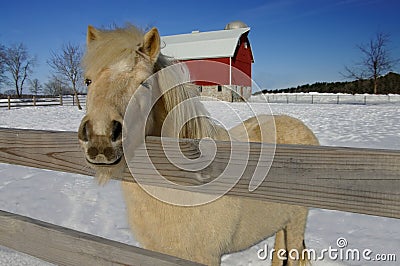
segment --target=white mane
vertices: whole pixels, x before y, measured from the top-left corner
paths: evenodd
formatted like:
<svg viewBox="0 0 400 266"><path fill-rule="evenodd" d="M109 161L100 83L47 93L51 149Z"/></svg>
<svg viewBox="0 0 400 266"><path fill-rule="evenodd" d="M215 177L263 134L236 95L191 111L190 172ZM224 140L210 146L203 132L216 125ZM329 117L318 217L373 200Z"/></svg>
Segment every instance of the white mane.
<svg viewBox="0 0 400 266"><path fill-rule="evenodd" d="M198 139L206 137L215 138L216 134L216 130L215 125L211 119L209 114L199 99L200 95L197 86L190 82L190 76L189 71L185 65L180 63L177 64L165 56L164 55L160 55L157 62L155 71L157 74L158 85L162 94L162 98L165 109L169 117L167 122L174 122L167 126L172 126L172 130L174 137Z"/></svg>

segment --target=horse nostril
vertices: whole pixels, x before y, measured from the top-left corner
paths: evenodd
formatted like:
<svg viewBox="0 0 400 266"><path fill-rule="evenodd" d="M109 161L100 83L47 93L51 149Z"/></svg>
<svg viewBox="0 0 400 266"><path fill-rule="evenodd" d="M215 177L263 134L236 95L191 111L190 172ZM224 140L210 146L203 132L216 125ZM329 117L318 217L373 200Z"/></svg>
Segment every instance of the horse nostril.
<svg viewBox="0 0 400 266"><path fill-rule="evenodd" d="M119 122L114 120L112 123L113 123L112 128L112 133L111 138L112 142L114 142L122 138L122 124Z"/></svg>
<svg viewBox="0 0 400 266"><path fill-rule="evenodd" d="M87 126L88 122L87 121L83 123L82 123L79 129L78 138L83 141L86 142L88 141L88 137Z"/></svg>
<svg viewBox="0 0 400 266"><path fill-rule="evenodd" d="M103 153L105 157L109 160L113 160L112 159L114 156L114 149L112 147L108 147L104 149Z"/></svg>
<svg viewBox="0 0 400 266"><path fill-rule="evenodd" d="M87 155L88 153L89 157L94 158L99 154L99 150L98 149L94 147L90 147L87 151Z"/></svg>

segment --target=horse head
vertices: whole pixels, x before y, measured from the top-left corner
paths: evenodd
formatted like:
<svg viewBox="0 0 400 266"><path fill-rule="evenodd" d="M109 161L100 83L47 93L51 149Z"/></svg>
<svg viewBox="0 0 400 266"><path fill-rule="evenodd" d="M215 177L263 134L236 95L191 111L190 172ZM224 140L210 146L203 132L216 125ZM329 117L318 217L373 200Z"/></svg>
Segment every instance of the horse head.
<svg viewBox="0 0 400 266"><path fill-rule="evenodd" d="M160 53L160 37L156 27L144 34L139 30L132 26L126 28L113 30L99 30L89 25L87 35L87 50L83 60L83 64L85 75L85 82L88 88L87 101L87 112L81 122L78 132L78 137L86 159L90 166L95 169L100 183L104 183L110 178L121 174L126 165L123 155L122 136L124 115L132 95L136 95L136 110L137 121L147 121L147 117L140 119L141 114L145 113L144 109L148 108L153 93L149 84L143 84L153 73L154 66ZM138 126L144 128L146 123Z"/></svg>

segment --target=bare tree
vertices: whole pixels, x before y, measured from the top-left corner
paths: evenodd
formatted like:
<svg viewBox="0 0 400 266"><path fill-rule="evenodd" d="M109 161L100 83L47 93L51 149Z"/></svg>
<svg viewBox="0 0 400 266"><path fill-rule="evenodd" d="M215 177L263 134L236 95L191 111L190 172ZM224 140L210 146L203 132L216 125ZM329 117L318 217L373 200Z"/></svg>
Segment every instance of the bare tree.
<svg viewBox="0 0 400 266"><path fill-rule="evenodd" d="M74 94L78 108L78 109L82 109L78 96L78 85L82 80L82 69L80 63L82 58L83 52L79 45L75 45L68 43L70 44L63 45L62 50L59 54L51 51L51 58L47 61L48 65L52 68L55 73L61 77L70 84Z"/></svg>
<svg viewBox="0 0 400 266"><path fill-rule="evenodd" d="M24 84L28 77L32 73L32 69L36 62L35 58L30 56L24 44L20 43L21 44L13 45L5 50L5 56L4 61L5 67L5 71L11 75L10 81L14 84L17 96L20 97L23 92L23 88Z"/></svg>
<svg viewBox="0 0 400 266"><path fill-rule="evenodd" d="M2 45L0 43L0 84L1 84L6 81L5 72L5 62L6 48Z"/></svg>
<svg viewBox="0 0 400 266"><path fill-rule="evenodd" d="M390 35L382 32L378 32L375 37L371 39L368 43L357 45L357 47L362 54L362 60L356 64L352 67L345 66L345 73L341 74L347 78L354 78L359 80L368 79L373 79L373 90L374 94L378 94L378 78L383 75L387 72L392 70L392 69L400 60L391 58L390 53L390 49L387 47L390 41Z"/></svg>
<svg viewBox="0 0 400 266"><path fill-rule="evenodd" d="M44 93L47 95L57 96L58 95L62 95L64 90L65 90L65 83L62 78L55 75L54 74L46 84L45 82L44 89Z"/></svg>
<svg viewBox="0 0 400 266"><path fill-rule="evenodd" d="M29 80L30 91L36 96L38 95L38 93L42 91L42 85L41 85L39 80L37 79L32 79L34 80Z"/></svg>

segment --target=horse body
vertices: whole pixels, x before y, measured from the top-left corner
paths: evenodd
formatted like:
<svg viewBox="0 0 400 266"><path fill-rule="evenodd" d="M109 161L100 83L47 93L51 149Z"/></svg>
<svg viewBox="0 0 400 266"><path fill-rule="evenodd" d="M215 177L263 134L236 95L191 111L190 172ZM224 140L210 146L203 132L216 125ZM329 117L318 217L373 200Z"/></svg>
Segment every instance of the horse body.
<svg viewBox="0 0 400 266"><path fill-rule="evenodd" d="M227 132L205 117L207 112L199 100L195 100L177 114L192 113L199 117L191 120L178 130L170 123L164 123L171 111L182 102L195 96L198 92L189 85L179 85L174 90L166 91L165 87L170 77L160 75L153 84L143 84L149 76L172 63L160 53L160 40L157 29L153 29L143 35L139 30L131 26L126 28L109 31L101 31L89 26L87 39L88 47L84 62L88 87L87 115L83 118L78 135L88 162L95 170L100 182L104 184L110 177L120 175L126 167L122 152L122 124L127 106L133 93L135 122L132 132L127 132L138 140L133 145L133 149L140 145L146 135L192 138L200 139L207 137L219 140L226 140L229 134L237 140L263 142L318 145L318 141L312 132L299 120L286 116L262 116L250 118L238 126ZM137 183L121 182L127 209L128 220L136 238L143 247L160 252L211 265L219 265L221 255L242 250L276 233L275 249L297 249L300 253L303 248L304 234L308 208L229 196L223 196L216 200L199 206L177 206L160 201L147 193ZM176 190L164 188L154 188L165 193L180 195ZM273 265L281 265L282 261L274 256ZM287 265L297 265L299 261L289 259ZM151 107L151 102L157 102L151 110L145 109ZM143 117L145 111L149 111L149 116ZM199 197L194 192L190 197ZM178 116L173 119L183 119Z"/></svg>

